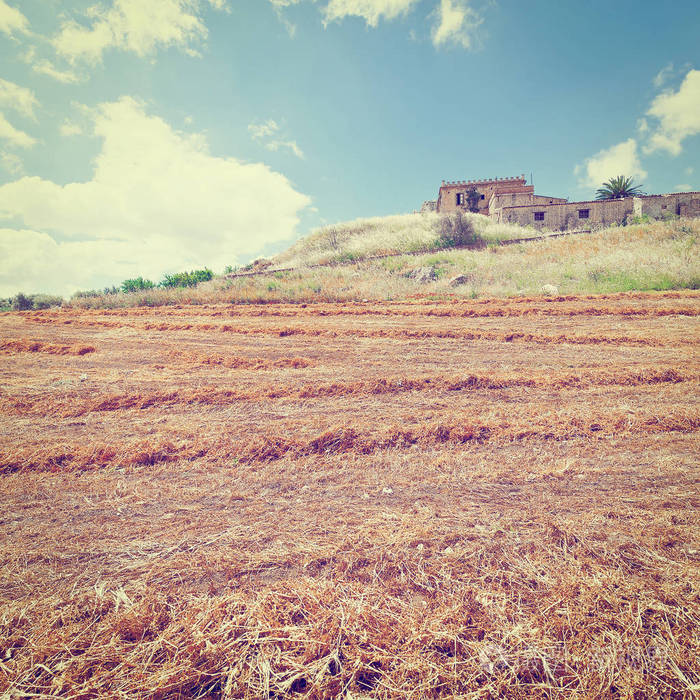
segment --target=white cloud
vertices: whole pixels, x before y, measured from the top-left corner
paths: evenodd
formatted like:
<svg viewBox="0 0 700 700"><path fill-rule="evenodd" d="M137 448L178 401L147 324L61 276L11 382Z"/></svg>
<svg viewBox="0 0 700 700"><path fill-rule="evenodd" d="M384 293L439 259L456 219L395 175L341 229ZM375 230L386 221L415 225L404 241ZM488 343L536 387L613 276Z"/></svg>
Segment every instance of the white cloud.
<svg viewBox="0 0 700 700"><path fill-rule="evenodd" d="M620 175L631 176L638 180L647 177L647 172L643 169L638 156L636 139L631 138L601 151L585 161L584 165L577 166L574 172L580 176L580 185L587 187L599 187L609 179Z"/></svg>
<svg viewBox="0 0 700 700"><path fill-rule="evenodd" d="M23 115L35 119L34 109L40 105L34 94L30 89L22 87L14 83L0 78L0 106L8 107Z"/></svg>
<svg viewBox="0 0 700 700"><path fill-rule="evenodd" d="M70 120L66 118L60 128L60 134L66 137L70 137L82 134L83 130L81 126Z"/></svg>
<svg viewBox="0 0 700 700"><path fill-rule="evenodd" d="M57 68L47 59L39 59L31 65L34 72L45 75L65 84L77 83L81 80L76 73L70 70L61 70Z"/></svg>
<svg viewBox="0 0 700 700"><path fill-rule="evenodd" d="M459 46L466 49L472 48L476 37L476 33L483 20L476 11L469 6L469 0L440 0L440 4L436 8L435 12L436 20L431 33L433 44L437 47L448 45Z"/></svg>
<svg viewBox="0 0 700 700"><path fill-rule="evenodd" d="M198 0L113 0L111 7L93 6L88 11L89 27L72 20L64 22L59 33L53 40L53 44L58 53L73 62L82 59L90 63L98 63L106 49L113 48L133 52L143 57L162 47L177 46L191 54L197 55L191 44L206 39L208 32L201 16L203 3ZM209 0L209 4L216 9L226 9L226 4L221 0Z"/></svg>
<svg viewBox="0 0 700 700"><path fill-rule="evenodd" d="M249 132L254 140L263 144L267 150L274 151L289 149L293 154L299 158L304 158L304 153L295 140L287 139L274 138L281 128L275 120L270 119L262 123L253 123L248 126Z"/></svg>
<svg viewBox="0 0 700 700"><path fill-rule="evenodd" d="M266 148L271 151L277 151L285 149L289 149L295 156L301 159L305 158L302 150L298 145L296 141L290 140L287 141L283 140L272 140L265 145Z"/></svg>
<svg viewBox="0 0 700 700"><path fill-rule="evenodd" d="M419 0L330 0L323 10L325 24L335 20L341 20L349 16L356 16L364 19L368 26L376 27L380 19L392 20L410 11Z"/></svg>
<svg viewBox="0 0 700 700"><path fill-rule="evenodd" d="M244 163L235 159L212 156L203 136L180 133L158 117L147 114L142 104L126 96L116 102L102 104L94 113L94 132L104 140L91 181L62 185L37 177L25 177L0 187L0 218L17 219L19 228L7 228L2 232L6 255L0 254L0 293L7 294L18 290L69 293L78 288L103 286L140 273L157 281L163 273L208 265L216 270L244 255L256 254L269 244L294 237L300 211L311 204L309 197L296 191L288 180L262 163ZM35 261L27 269L16 261Z"/></svg>
<svg viewBox="0 0 700 700"><path fill-rule="evenodd" d="M276 121L270 119L265 122L258 124L252 123L248 126L248 130L254 140L260 141L272 136L278 132L280 128Z"/></svg>
<svg viewBox="0 0 700 700"><path fill-rule="evenodd" d="M24 169L23 163L20 157L13 153L6 151L0 151L0 166L6 171L15 176L21 175Z"/></svg>
<svg viewBox="0 0 700 700"><path fill-rule="evenodd" d="M23 148L30 147L36 143L36 139L24 132L16 128L5 118L4 114L0 112L0 139L7 141L10 145Z"/></svg>
<svg viewBox="0 0 700 700"><path fill-rule="evenodd" d="M687 175L691 175L694 173L694 169L692 166L688 166L685 170L685 172Z"/></svg>
<svg viewBox="0 0 700 700"><path fill-rule="evenodd" d="M677 192L689 192L693 190L692 186L689 184L685 183L683 184L679 184L675 186L674 191Z"/></svg>
<svg viewBox="0 0 700 700"><path fill-rule="evenodd" d="M674 64L670 62L665 66L664 66L654 78L652 82L655 87L659 88L663 86L671 76L674 70Z"/></svg>
<svg viewBox="0 0 700 700"><path fill-rule="evenodd" d="M681 154L683 140L700 132L700 70L689 70L677 92L670 91L660 94L655 98L646 114L659 121L643 150L647 153L663 150L674 156Z"/></svg>
<svg viewBox="0 0 700 700"><path fill-rule="evenodd" d="M0 0L0 32L11 35L16 31L25 34L28 30L29 23L25 16L17 9L7 4L4 0Z"/></svg>

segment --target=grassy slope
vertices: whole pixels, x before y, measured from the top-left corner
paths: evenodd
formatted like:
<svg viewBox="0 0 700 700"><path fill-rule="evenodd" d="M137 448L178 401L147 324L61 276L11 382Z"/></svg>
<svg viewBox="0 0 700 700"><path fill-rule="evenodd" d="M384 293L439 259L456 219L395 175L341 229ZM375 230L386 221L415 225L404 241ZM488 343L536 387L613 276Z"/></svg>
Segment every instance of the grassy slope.
<svg viewBox="0 0 700 700"><path fill-rule="evenodd" d="M441 216L435 213L425 213L360 219L321 228L301 239L288 250L273 259L275 266L292 267L322 263L357 260L376 255L418 252L442 247L438 240ZM487 244L508 240L538 236L540 231L511 224L500 224L484 215L466 213L462 216L469 222L478 236Z"/></svg>
<svg viewBox="0 0 700 700"><path fill-rule="evenodd" d="M336 301L362 299L395 299L417 294L452 294L469 297L539 294L545 284L555 285L561 294L600 293L639 290L662 290L700 287L699 219L611 228L588 234L475 250L450 250L420 255L402 255L381 260L361 260L325 268L302 267L296 270L249 277L217 278L194 289L154 290L142 293L73 300L73 305L90 307L229 302L283 301ZM303 240L272 262L279 267L303 261L308 264L329 253L312 237ZM399 226L406 221L420 219L415 217L394 217L394 245L411 231L415 241L421 234L427 239L427 230ZM425 284L406 277L406 273L417 267L434 267L438 279ZM339 254L359 250L358 234L341 236ZM492 234L511 238L522 237L532 230L509 226L510 232L494 225ZM371 236L365 247L366 255L383 250L377 241L390 239L385 226L383 236ZM468 275L468 282L454 288L448 283L455 275Z"/></svg>

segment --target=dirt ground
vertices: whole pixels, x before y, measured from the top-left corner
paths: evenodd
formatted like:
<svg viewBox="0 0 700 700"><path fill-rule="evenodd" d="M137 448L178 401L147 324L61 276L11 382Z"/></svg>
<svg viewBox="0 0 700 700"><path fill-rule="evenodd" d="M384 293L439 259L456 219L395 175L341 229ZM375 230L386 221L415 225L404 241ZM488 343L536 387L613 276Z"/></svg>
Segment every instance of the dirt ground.
<svg viewBox="0 0 700 700"><path fill-rule="evenodd" d="M220 305L88 311L69 309L0 314L0 697L143 698L235 697L398 698L464 697L692 698L700 696L700 505L698 454L700 358L700 292L667 292L584 297L329 304Z"/></svg>

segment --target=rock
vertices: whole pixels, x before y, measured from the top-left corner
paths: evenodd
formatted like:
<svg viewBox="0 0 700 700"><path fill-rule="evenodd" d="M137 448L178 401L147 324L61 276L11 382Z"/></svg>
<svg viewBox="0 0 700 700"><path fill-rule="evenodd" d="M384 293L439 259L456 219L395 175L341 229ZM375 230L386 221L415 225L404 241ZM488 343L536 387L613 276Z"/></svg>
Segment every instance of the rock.
<svg viewBox="0 0 700 700"><path fill-rule="evenodd" d="M384 487L382 490L382 494L388 495L392 495L393 493L393 489L390 487Z"/></svg>
<svg viewBox="0 0 700 700"><path fill-rule="evenodd" d="M558 295L558 288L555 286L550 284L546 284L541 287L542 294L549 296Z"/></svg>
<svg viewBox="0 0 700 700"><path fill-rule="evenodd" d="M471 275L459 275L450 279L448 283L449 287L454 287L466 284L471 281Z"/></svg>
<svg viewBox="0 0 700 700"><path fill-rule="evenodd" d="M443 553L447 555L450 555L454 553L454 552L453 548L452 548L448 546L448 547L443 550Z"/></svg>
<svg viewBox="0 0 700 700"><path fill-rule="evenodd" d="M420 268L415 268L405 273L404 276L410 279L413 279L420 283L427 283L436 280L438 276L434 268L432 267L418 267Z"/></svg>
<svg viewBox="0 0 700 700"><path fill-rule="evenodd" d="M86 374L82 374L79 379L80 379L81 383L82 382L86 381L88 379L88 375Z"/></svg>

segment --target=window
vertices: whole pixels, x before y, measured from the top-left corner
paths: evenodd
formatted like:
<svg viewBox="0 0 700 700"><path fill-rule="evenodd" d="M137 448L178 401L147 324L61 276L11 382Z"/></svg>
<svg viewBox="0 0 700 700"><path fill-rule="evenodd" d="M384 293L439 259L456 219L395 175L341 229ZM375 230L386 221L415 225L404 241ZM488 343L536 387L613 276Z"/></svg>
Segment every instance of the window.
<svg viewBox="0 0 700 700"><path fill-rule="evenodd" d="M588 219L590 214L590 210L588 209L582 209L578 210L578 215L579 219Z"/></svg>
<svg viewBox="0 0 700 700"><path fill-rule="evenodd" d="M537 221L544 221L545 216L545 212L534 212L534 220Z"/></svg>
<svg viewBox="0 0 700 700"><path fill-rule="evenodd" d="M512 194L511 197L511 204L515 204L516 202L516 194Z"/></svg>
<svg viewBox="0 0 700 700"><path fill-rule="evenodd" d="M483 194L480 195L480 200L484 200L485 199L485 195Z"/></svg>
<svg viewBox="0 0 700 700"><path fill-rule="evenodd" d="M456 198L456 202L458 206L460 206L464 205L465 196L464 193L457 193Z"/></svg>

